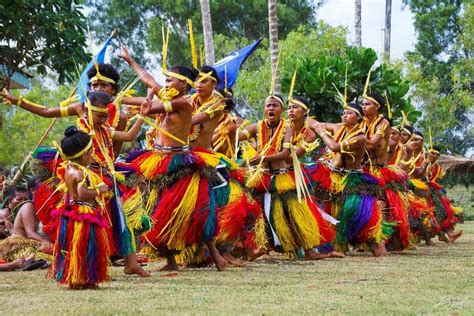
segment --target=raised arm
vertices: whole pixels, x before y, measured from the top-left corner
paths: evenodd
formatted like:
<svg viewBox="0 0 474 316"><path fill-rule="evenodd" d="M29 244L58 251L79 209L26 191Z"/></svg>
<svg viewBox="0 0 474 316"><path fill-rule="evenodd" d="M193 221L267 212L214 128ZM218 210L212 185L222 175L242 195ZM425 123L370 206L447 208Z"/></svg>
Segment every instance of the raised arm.
<svg viewBox="0 0 474 316"><path fill-rule="evenodd" d="M125 45L121 45L121 52L118 56L127 62L132 70L139 76L141 75L141 80L147 87L151 88L157 86L161 88L161 87L151 74L142 68L131 56L129 52L127 47Z"/></svg>

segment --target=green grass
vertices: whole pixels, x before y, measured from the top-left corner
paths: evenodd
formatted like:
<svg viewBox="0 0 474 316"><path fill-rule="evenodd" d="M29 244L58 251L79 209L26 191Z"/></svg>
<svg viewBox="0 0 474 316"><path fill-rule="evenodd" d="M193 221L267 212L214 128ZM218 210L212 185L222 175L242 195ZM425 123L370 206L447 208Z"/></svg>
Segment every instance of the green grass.
<svg viewBox="0 0 474 316"><path fill-rule="evenodd" d="M113 281L103 284L98 291L70 291L45 278L45 271L2 273L0 279L0 314L16 315L21 314L167 314L175 313L198 314L287 314L291 313L370 314L474 314L474 221L457 226L466 233L452 246L437 241L435 247L421 246L402 255L394 255L379 259L363 254L342 259L328 259L324 261L308 262L297 260L259 260L242 269L232 268L220 273L213 268L180 271L175 277L162 272L154 272L151 278L141 279L124 275L119 268L112 268ZM162 263L151 263L148 269L154 269Z"/></svg>

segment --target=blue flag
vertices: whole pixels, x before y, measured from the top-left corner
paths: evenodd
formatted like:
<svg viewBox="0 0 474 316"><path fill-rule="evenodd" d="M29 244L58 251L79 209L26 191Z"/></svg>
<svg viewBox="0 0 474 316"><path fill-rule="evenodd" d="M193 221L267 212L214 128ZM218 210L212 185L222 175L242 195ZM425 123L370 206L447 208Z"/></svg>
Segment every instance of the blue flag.
<svg viewBox="0 0 474 316"><path fill-rule="evenodd" d="M224 88L225 82L225 76L227 76L227 87L232 88L235 83L237 79L239 70L242 64L261 42L263 40L259 38L259 40L239 50L232 53L228 56L217 62L213 65L222 81L217 88L219 89Z"/></svg>
<svg viewBox="0 0 474 316"><path fill-rule="evenodd" d="M84 88L87 92L90 90L88 84L89 80L87 74L88 70L94 67L94 59L92 59L81 74L79 83L77 87L77 90L80 97L80 102L84 103L86 99L86 96L84 92ZM103 45L99 52L98 53L95 57L95 61L99 64L104 63L105 55L107 48L111 41L112 37L113 36L110 36Z"/></svg>

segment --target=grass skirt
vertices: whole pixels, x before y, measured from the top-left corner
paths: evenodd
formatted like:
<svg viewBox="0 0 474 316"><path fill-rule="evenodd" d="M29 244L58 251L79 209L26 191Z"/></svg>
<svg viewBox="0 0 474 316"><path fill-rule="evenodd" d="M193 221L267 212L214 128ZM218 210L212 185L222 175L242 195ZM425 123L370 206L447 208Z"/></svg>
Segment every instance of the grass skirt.
<svg viewBox="0 0 474 316"><path fill-rule="evenodd" d="M71 204L67 203L53 212L59 219L59 223L54 252L54 258L51 272L56 280L61 284L80 285L98 284L109 279L108 272L108 267L109 257L113 252L113 245L111 232L107 221L103 215L105 211L88 205L80 205L76 203Z"/></svg>
<svg viewBox="0 0 474 316"><path fill-rule="evenodd" d="M259 194L264 206L266 205L266 215L267 233L270 238L272 243L276 248L288 253L295 253L301 248L306 249L310 249L333 240L335 236L335 232L329 223L323 219L322 211L319 206L308 198L302 198L301 202L298 200L295 181L293 172L274 175L267 173L263 173L259 180L247 184L248 188Z"/></svg>

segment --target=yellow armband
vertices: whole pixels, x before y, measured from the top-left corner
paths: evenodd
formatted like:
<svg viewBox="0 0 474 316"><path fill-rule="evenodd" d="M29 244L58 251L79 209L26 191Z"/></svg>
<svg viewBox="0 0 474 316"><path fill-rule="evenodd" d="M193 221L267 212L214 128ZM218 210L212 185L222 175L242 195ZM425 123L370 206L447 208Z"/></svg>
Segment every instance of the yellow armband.
<svg viewBox="0 0 474 316"><path fill-rule="evenodd" d="M24 99L21 95L20 97L19 95L16 105L20 107L22 102Z"/></svg>
<svg viewBox="0 0 474 316"><path fill-rule="evenodd" d="M61 117L67 117L69 115L68 111L68 107L66 106L64 107L60 107L60 113Z"/></svg>
<svg viewBox="0 0 474 316"><path fill-rule="evenodd" d="M241 133L245 135L247 140L250 139L250 134L248 130L246 129L244 129L240 131Z"/></svg>
<svg viewBox="0 0 474 316"><path fill-rule="evenodd" d="M172 112L173 110L172 106L171 101L165 101L163 102L164 108L166 113Z"/></svg>
<svg viewBox="0 0 474 316"><path fill-rule="evenodd" d="M286 148L289 149L291 145L292 144L288 142L284 142L282 145L282 148Z"/></svg>

